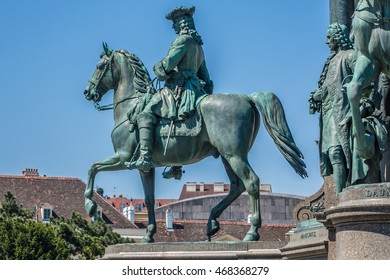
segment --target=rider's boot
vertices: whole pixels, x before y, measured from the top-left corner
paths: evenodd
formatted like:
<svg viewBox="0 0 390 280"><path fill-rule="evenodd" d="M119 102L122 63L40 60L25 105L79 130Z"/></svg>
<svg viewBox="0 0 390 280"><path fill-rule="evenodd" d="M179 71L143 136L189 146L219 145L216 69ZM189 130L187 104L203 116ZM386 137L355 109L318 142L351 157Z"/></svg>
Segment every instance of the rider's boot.
<svg viewBox="0 0 390 280"><path fill-rule="evenodd" d="M152 121L138 121L139 130L140 152L140 156L136 161L130 162L129 167L131 169L137 169L145 172L149 172L151 168L155 167L156 165L152 160L153 135L154 125Z"/></svg>
<svg viewBox="0 0 390 280"><path fill-rule="evenodd" d="M168 179L173 179L180 180L182 176L183 172L184 173L186 172L182 170L182 166L173 166L167 171L164 170L163 174L163 178Z"/></svg>

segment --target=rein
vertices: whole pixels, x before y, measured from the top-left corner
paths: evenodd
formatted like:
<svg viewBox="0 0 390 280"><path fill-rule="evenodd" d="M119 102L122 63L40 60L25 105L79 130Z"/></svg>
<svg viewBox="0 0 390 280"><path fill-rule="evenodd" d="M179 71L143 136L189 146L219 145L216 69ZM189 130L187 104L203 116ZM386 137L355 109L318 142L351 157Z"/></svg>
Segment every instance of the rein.
<svg viewBox="0 0 390 280"><path fill-rule="evenodd" d="M127 121L129 121L128 117L127 119L126 117L124 120L119 123L119 124L114 127L111 133L111 138L115 130Z"/></svg>
<svg viewBox="0 0 390 280"><path fill-rule="evenodd" d="M115 108L118 105L123 102L128 100L140 98L142 96L129 96L131 97L127 97L117 102L105 105L101 105L97 102L94 102L95 109L97 109L99 111L111 110Z"/></svg>
<svg viewBox="0 0 390 280"><path fill-rule="evenodd" d="M142 97L139 95L135 96L133 96L127 97L117 102L105 105L100 105L99 102L94 102L95 109L99 111L111 110L115 108L116 106L125 101L132 99L136 99ZM147 88L148 86L148 90L147 94L150 93L151 88L149 87L152 86L153 88L153 84L156 79L156 76L153 80L148 83ZM157 86L160 86L160 81L157 81Z"/></svg>

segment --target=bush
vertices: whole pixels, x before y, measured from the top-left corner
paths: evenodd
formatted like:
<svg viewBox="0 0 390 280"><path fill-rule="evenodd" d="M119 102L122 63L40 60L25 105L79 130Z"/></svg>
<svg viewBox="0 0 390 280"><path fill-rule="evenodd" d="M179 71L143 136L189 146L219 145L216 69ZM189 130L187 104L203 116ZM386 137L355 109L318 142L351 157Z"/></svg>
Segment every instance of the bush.
<svg viewBox="0 0 390 280"><path fill-rule="evenodd" d="M106 246L119 243L135 242L121 237L105 224L103 220L99 219L95 222L87 222L79 213L74 213L70 219L59 218L55 219L51 219L51 223L46 223L36 222L31 219L35 214L31 211L25 210L21 205L17 205L15 197L11 193L7 192L4 196L4 201L1 205L0 210L0 259L11 260L55 260L76 258L87 259L94 259L103 256Z"/></svg>

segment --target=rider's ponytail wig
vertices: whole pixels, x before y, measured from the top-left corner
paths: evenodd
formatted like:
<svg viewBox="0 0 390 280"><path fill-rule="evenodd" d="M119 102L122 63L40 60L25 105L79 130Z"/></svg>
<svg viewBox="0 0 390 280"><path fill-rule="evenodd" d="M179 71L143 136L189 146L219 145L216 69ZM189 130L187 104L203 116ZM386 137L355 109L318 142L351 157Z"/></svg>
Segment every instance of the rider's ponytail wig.
<svg viewBox="0 0 390 280"><path fill-rule="evenodd" d="M185 15L177 19L179 21L180 31L180 35L186 34L191 35L198 44L202 46L203 42L200 35L198 33L195 28L195 24L192 16Z"/></svg>
<svg viewBox="0 0 390 280"><path fill-rule="evenodd" d="M353 49L353 44L349 37L349 33L348 29L345 25L341 25L338 23L332 23L329 27L329 29L332 33L335 41L337 42L338 46L341 50L344 50Z"/></svg>

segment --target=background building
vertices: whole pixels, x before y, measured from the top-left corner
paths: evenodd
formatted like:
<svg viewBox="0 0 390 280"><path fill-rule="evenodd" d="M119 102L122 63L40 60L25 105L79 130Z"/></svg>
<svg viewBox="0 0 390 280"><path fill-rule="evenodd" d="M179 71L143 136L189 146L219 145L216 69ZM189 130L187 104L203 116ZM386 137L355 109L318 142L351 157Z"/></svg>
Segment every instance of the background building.
<svg viewBox="0 0 390 280"><path fill-rule="evenodd" d="M77 178L40 176L38 169L26 169L19 175L0 175L0 203L3 201L5 192L11 192L16 199L18 204L21 204L25 209L34 211L35 215L35 220L39 222L49 222L50 217L58 217L71 218L73 212L79 213L88 221L94 219L87 215L84 206L84 193L86 186L84 182ZM139 228L123 216L102 197L95 191L94 198L98 206L97 215L103 219L108 226L125 237L136 237L144 234L144 230Z"/></svg>
<svg viewBox="0 0 390 280"><path fill-rule="evenodd" d="M19 175L0 175L0 203L3 198L5 192L10 191L16 198L18 204L22 204L24 208L35 212L35 220L43 222L49 222L50 217L59 217L70 218L73 212L79 213L88 221L93 220L85 213L84 202L84 193L86 186L79 178L40 176L38 169L26 169ZM221 182L212 184L188 182L183 186L179 199L156 199L155 208L158 230L155 236L156 242L190 242L203 241L207 239L207 222L211 209L215 206L226 196L230 189L230 185ZM98 205L97 215L122 236L132 238L137 241L141 241L147 226L147 210L143 199L127 198L121 195L111 198L101 196L95 191L94 198ZM303 201L304 197L281 194L273 194L270 185L261 185L261 206L263 225L260 231L261 240L283 241L286 233L294 227L292 220L292 210L294 206ZM249 210L249 196L244 192L238 199L229 206L219 218L221 229L215 237L215 240L224 240L237 241L242 239L249 228L248 220ZM167 223L167 212L171 214L170 223ZM131 207L133 212L133 220L130 214Z"/></svg>
<svg viewBox="0 0 390 280"><path fill-rule="evenodd" d="M226 196L230 189L230 185L220 182L212 184L199 183L191 182L187 182L183 187L179 200L160 207L156 208L156 217L159 219L165 219L165 213L168 208L173 212L173 218L181 220L207 220L210 214L211 209L215 206ZM260 190L260 207L263 224L293 224L293 210L296 205L303 201L306 197L286 194L278 194L272 193L271 185L267 184L262 184ZM248 193L244 192L241 196L234 201L222 214L218 220L228 221L247 222L250 214L249 199Z"/></svg>

